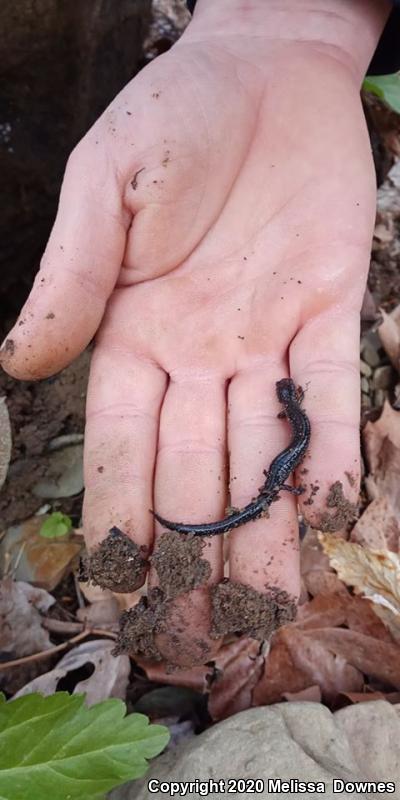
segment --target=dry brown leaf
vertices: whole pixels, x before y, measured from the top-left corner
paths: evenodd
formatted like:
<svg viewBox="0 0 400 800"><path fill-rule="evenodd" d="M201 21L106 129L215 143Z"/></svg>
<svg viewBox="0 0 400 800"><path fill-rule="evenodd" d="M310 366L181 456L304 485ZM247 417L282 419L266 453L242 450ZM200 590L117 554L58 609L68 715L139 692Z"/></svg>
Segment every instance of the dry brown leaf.
<svg viewBox="0 0 400 800"><path fill-rule="evenodd" d="M384 641L393 643L393 638L388 629L376 613L375 608L372 603L359 596L349 595L349 602L347 607L346 624L349 629L375 638Z"/></svg>
<svg viewBox="0 0 400 800"><path fill-rule="evenodd" d="M304 629L339 626L345 624L347 617L348 602L352 600L348 593L330 593L320 594L299 608L296 620L292 623L294 627L300 627Z"/></svg>
<svg viewBox="0 0 400 800"><path fill-rule="evenodd" d="M62 537L54 539L45 538L38 533L46 517L45 515L32 517L21 524L9 528L1 542L0 549L0 558L5 572L13 576L16 580L32 583L51 592L55 588L66 573L72 569L72 564L77 558L81 550L82 544L81 537L77 537L73 534L68 537Z"/></svg>
<svg viewBox="0 0 400 800"><path fill-rule="evenodd" d="M82 667L86 664L91 664L95 667L93 674L88 678L76 684L73 693L85 693L85 703L89 706L111 697L125 699L130 673L130 661L128 656L122 655L115 657L110 653L114 647L114 642L102 638L81 644L63 656L54 669L36 678L16 693L15 698L34 692L39 692L43 695L49 695L56 692L59 681L69 673Z"/></svg>
<svg viewBox="0 0 400 800"><path fill-rule="evenodd" d="M400 702L400 692L390 692L386 693L377 691L366 691L361 693L353 692L346 692L342 693L342 696L350 700L351 703L354 704L372 701L384 700L393 704L396 704Z"/></svg>
<svg viewBox="0 0 400 800"><path fill-rule="evenodd" d="M282 631L279 631L273 638L271 649L265 662L265 667L260 679L253 692L253 705L257 706L262 705L266 705L278 702L282 700L284 694L291 693L297 693L311 686L313 682L305 672L295 666L286 643L282 637Z"/></svg>
<svg viewBox="0 0 400 800"><path fill-rule="evenodd" d="M301 691L292 693L291 692L287 692L282 695L283 699L289 702L302 702L306 701L311 702L321 702L322 698L321 690L319 686L315 685L307 688Z"/></svg>
<svg viewBox="0 0 400 800"><path fill-rule="evenodd" d="M209 712L213 720L220 720L251 707L253 690L259 681L264 665L264 658L260 653L260 643L250 639L240 639L222 648L215 658L215 666L218 676L211 686L208 707Z"/></svg>
<svg viewBox="0 0 400 800"><path fill-rule="evenodd" d="M400 688L400 647L396 644L382 641L353 631L340 628L327 628L301 632L303 635L322 645L332 653L342 658L362 673L382 681L396 688Z"/></svg>
<svg viewBox="0 0 400 800"><path fill-rule="evenodd" d="M156 683L189 688L200 693L206 693L209 687L209 683L213 670L211 666L197 666L187 669L174 669L174 671L169 671L167 666L163 664L152 662L135 657L135 661L145 672L149 680Z"/></svg>
<svg viewBox="0 0 400 800"><path fill-rule="evenodd" d="M0 397L0 490L6 480L11 454L12 440L10 420L6 401L6 397Z"/></svg>
<svg viewBox="0 0 400 800"><path fill-rule="evenodd" d="M378 334L381 341L382 345L396 370L399 371L400 361L399 363L400 351L400 306L397 306L389 315L383 308L379 309L382 316L382 323L378 329Z"/></svg>
<svg viewBox="0 0 400 800"><path fill-rule="evenodd" d="M356 523L351 532L350 541L374 550L386 549L396 552L399 550L400 526L395 516L393 508L389 499L387 496L381 496L371 502Z"/></svg>
<svg viewBox="0 0 400 800"><path fill-rule="evenodd" d="M373 551L353 543L331 537L321 533L319 537L321 543L333 566L342 580L348 585L353 587L354 591L372 602L374 611L389 625L391 633L400 641L400 555L387 551ZM386 609L382 618L382 608Z"/></svg>
<svg viewBox="0 0 400 800"><path fill-rule="evenodd" d="M398 451L400 448L400 412L394 410L386 399L380 418L375 422L368 422L365 426L363 433L363 437L369 470L374 475L379 471L380 465L382 444L385 440L389 440Z"/></svg>
<svg viewBox="0 0 400 800"><path fill-rule="evenodd" d="M120 608L116 599L112 594L111 596L95 602L78 610L76 615L79 620L86 623L90 628L100 628L112 625L118 622L120 614Z"/></svg>
<svg viewBox="0 0 400 800"><path fill-rule="evenodd" d="M0 619L4 620L0 628L0 650L4 659L9 660L52 648L48 632L42 627L42 614L48 610L55 602L54 598L44 590L32 586L24 582L16 582L9 578L5 578L0 583Z"/></svg>
<svg viewBox="0 0 400 800"><path fill-rule="evenodd" d="M342 592L346 593L346 589L330 566L328 557L324 553L318 539L318 533L316 530L308 529L301 543L300 554L300 568L303 585L307 592L313 596L323 593L326 594L336 592ZM308 598L303 595L303 600Z"/></svg>
<svg viewBox="0 0 400 800"><path fill-rule="evenodd" d="M302 631L288 625L282 632L282 636L288 648L295 667L308 676L310 685L317 685L321 688L322 698L332 702L342 691L361 691L364 682L361 673L348 663L347 659L338 653L334 653L316 638L314 638L314 631Z"/></svg>

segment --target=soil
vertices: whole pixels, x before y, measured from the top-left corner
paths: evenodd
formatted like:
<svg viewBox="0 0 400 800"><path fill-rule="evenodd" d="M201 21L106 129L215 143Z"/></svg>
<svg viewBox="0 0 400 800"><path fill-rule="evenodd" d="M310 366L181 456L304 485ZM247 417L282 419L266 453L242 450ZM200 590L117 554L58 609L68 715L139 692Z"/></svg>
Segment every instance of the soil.
<svg viewBox="0 0 400 800"><path fill-rule="evenodd" d="M147 597L143 597L136 606L122 613L120 620L120 628L116 646L113 651L113 655L125 654L134 655L153 661L161 661L163 658L155 643L155 636L165 631L168 611L168 604L161 589L154 588L149 590Z"/></svg>
<svg viewBox="0 0 400 800"><path fill-rule="evenodd" d="M120 629L115 653L126 653L150 660L161 660L161 655L155 642L155 636L165 630L171 602L177 597L188 593L206 583L211 573L210 563L200 555L207 544L197 536L183 534L168 531L161 536L150 560L157 573L159 586L149 590L147 597L143 597L138 605L122 614L120 620ZM210 650L205 642L203 647L205 659ZM174 618L176 623L177 609L174 607ZM182 651L182 644L179 639L179 646ZM105 565L102 565L103 575ZM169 628L173 628L172 623Z"/></svg>
<svg viewBox="0 0 400 800"><path fill-rule="evenodd" d="M326 502L327 507L335 510L331 514L327 511L319 515L318 523L313 526L324 532L335 532L346 529L349 524L357 519L358 513L357 505L353 504L345 497L341 481L337 481L330 487Z"/></svg>
<svg viewBox="0 0 400 800"><path fill-rule="evenodd" d="M226 578L211 589L212 599L212 637L218 639L226 635L239 634L262 640L268 639L276 629L296 618L296 603L293 597L278 587L266 586L266 594L259 592L252 588Z"/></svg>
<svg viewBox="0 0 400 800"><path fill-rule="evenodd" d="M207 543L198 536L183 534L171 531L162 535L150 560L157 573L160 587L169 599L188 592L207 582L211 572L210 562L200 556Z"/></svg>
<svg viewBox="0 0 400 800"><path fill-rule="evenodd" d="M53 438L63 434L83 433L85 421L85 402L91 351L87 350L68 367L56 376L39 382L25 381L17 382L0 370L0 396L6 396L12 431L12 448L11 461L6 482L0 494L0 518L4 526L17 523L30 517L44 503L33 494L32 489L39 479L50 476L50 467L48 455L48 445ZM82 497L62 499L62 510L73 517L75 525L79 524ZM53 503L54 510L58 503Z"/></svg>
<svg viewBox="0 0 400 800"><path fill-rule="evenodd" d="M113 526L108 535L92 553L86 555L81 564L81 578L101 587L119 593L127 593L132 592L143 585L148 565L147 556L147 548L143 546L140 547L118 528Z"/></svg>

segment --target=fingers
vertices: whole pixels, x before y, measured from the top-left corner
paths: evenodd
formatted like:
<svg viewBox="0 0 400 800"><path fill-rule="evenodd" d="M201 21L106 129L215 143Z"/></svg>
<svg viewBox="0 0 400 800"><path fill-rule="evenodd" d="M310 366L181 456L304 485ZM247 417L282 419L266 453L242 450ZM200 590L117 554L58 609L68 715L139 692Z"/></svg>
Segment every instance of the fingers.
<svg viewBox="0 0 400 800"><path fill-rule="evenodd" d="M218 377L191 375L170 381L162 409L155 486L155 508L162 516L175 521L202 522L217 519L223 515L226 503L225 488L226 454L225 447L226 403L224 381ZM221 579L223 570L222 553L222 537L202 539L203 547L199 556L197 551L188 567L188 573L185 578L187 588L192 580L193 587L199 574L199 558L208 560L210 566L206 572L204 563L200 565L203 576L199 587L190 593L186 591L174 603L174 612L168 623L168 635L159 637L158 646L167 660L181 664L205 663L210 657L215 644L209 637L211 619L208 586ZM163 586L163 576L158 568L158 574L153 574L151 581ZM157 523L156 534L159 543L163 532ZM180 570L179 555L177 550L176 575ZM177 536L169 531L165 537Z"/></svg>
<svg viewBox="0 0 400 800"><path fill-rule="evenodd" d="M359 349L359 314L355 311L335 310L324 313L306 323L292 343L290 350L291 376L306 390L303 405L311 421L311 444L305 464L308 472L302 476L299 469L299 482L307 485L307 492L300 497L300 506L305 516L314 526L328 530L339 530L345 527L355 509L348 508L348 501L355 503L358 497L360 474L360 452ZM330 510L326 508L326 500L331 488L337 481L341 482L346 500ZM313 486L315 492L309 504Z"/></svg>
<svg viewBox="0 0 400 800"><path fill-rule="evenodd" d="M71 156L64 178L56 220L34 286L15 326L8 336L0 352L1 364L12 376L22 379L45 377L61 369L76 357L91 340L98 327L104 312L106 302L115 284L124 251L127 221L123 214L120 197L121 193L103 150L100 157L94 155L93 147L82 142Z"/></svg>
<svg viewBox="0 0 400 800"><path fill-rule="evenodd" d="M275 382L286 375L286 367L267 366L240 372L231 382L229 390L229 409L228 436L231 469L230 488L232 506L242 507L258 494L258 490L264 481L263 472L277 454L287 446L291 435L287 421L278 419L277 415L281 409L276 397ZM282 492L278 500L269 507L270 518L260 518L230 533L230 579L254 588L263 594L271 587L278 587L285 590L292 596L297 597L299 593L298 523L295 500L288 492Z"/></svg>
<svg viewBox="0 0 400 800"><path fill-rule="evenodd" d="M87 404L87 418L85 438L85 480L84 527L89 549L105 538L111 527L116 526L133 540L139 547L145 546L148 553L152 542L153 524L149 509L152 505L152 488L159 422L159 415L166 384L166 374L153 364L135 357L131 352L114 347L102 336L102 341L96 348L92 359Z"/></svg>

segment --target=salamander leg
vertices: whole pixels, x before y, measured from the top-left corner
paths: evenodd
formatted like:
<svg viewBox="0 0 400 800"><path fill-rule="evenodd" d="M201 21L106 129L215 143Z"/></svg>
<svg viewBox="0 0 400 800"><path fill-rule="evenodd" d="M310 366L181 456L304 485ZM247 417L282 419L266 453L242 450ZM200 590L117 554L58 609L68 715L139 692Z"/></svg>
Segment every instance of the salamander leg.
<svg viewBox="0 0 400 800"><path fill-rule="evenodd" d="M285 490L294 495L299 495L304 494L306 490L305 489L304 487L294 487L289 485L283 484L278 488Z"/></svg>

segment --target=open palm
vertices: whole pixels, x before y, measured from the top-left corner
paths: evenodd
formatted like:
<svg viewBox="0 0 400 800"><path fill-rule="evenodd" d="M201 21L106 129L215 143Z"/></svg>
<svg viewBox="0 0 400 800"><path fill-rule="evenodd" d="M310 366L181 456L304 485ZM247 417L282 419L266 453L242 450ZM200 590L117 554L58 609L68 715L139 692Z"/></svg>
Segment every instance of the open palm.
<svg viewBox="0 0 400 800"><path fill-rule="evenodd" d="M59 211L34 287L21 315L26 322L11 333L15 347L3 353L4 368L19 378L43 377L63 367L83 349L97 332L90 377L85 444L85 530L90 547L102 540L111 526L117 525L138 543L153 547L152 506L169 519L202 523L225 515L228 480L232 506L243 506L258 492L263 470L288 441L288 423L277 419L276 380L289 375L306 389L305 406L313 427L306 484L320 483L314 505L303 510L316 524L330 484L348 473L356 480L345 484L350 499L357 491L359 446L359 313L367 273L375 204L374 172L356 82L342 64L321 51L308 51L300 44L283 45L277 53L261 54L253 41L197 42L184 35L171 51L148 66L121 92L71 155L64 181ZM285 494L272 508L270 519L260 519L230 534L229 577L261 591L277 585L296 597L299 589L297 514L295 499ZM209 598L204 586L178 609L187 662L202 659L209 628ZM223 576L222 537L215 537L206 551L212 568L211 584ZM177 659L175 630L173 647L166 636L160 645L167 657Z"/></svg>

